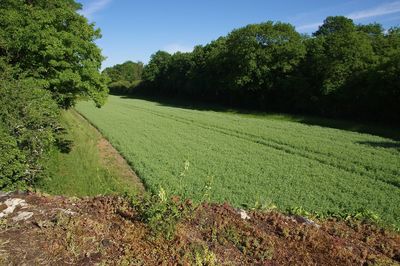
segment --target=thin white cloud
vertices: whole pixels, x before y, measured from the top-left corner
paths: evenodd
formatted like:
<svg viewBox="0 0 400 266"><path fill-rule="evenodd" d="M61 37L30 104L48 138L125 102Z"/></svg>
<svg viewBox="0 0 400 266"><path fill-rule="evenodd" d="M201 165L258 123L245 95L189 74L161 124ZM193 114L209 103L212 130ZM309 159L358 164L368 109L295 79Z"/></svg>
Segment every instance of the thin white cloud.
<svg viewBox="0 0 400 266"><path fill-rule="evenodd" d="M396 13L400 12L400 1L394 1L396 2L386 3L381 5L373 8L354 12L344 16L354 20L359 20L363 19L370 18L387 15ZM297 27L296 28L301 31L306 31L316 29L321 25L324 23L320 22L317 22L319 23L312 23L301 25Z"/></svg>
<svg viewBox="0 0 400 266"><path fill-rule="evenodd" d="M314 23L306 24L296 27L298 31L299 30L306 30L315 29L322 25L322 22L317 22L319 23Z"/></svg>
<svg viewBox="0 0 400 266"><path fill-rule="evenodd" d="M366 18L376 17L391 14L400 12L400 1L395 1L397 2L387 3L382 5L371 9L355 12L348 15L346 17L350 18L354 20L358 20Z"/></svg>
<svg viewBox="0 0 400 266"><path fill-rule="evenodd" d="M94 14L100 11L106 7L112 0L93 0L88 3L88 4L83 6L83 8L80 12L80 14L88 18L92 18Z"/></svg>
<svg viewBox="0 0 400 266"><path fill-rule="evenodd" d="M177 43L173 43L166 46L161 50L163 50L171 54L173 54L177 52L181 52L186 53L184 52L189 52L193 51L193 47L185 46Z"/></svg>

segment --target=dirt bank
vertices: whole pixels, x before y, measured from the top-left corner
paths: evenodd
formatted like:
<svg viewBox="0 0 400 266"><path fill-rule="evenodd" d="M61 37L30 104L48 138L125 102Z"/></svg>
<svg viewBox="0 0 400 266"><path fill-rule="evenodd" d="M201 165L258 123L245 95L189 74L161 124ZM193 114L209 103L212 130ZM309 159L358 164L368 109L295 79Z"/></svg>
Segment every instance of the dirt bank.
<svg viewBox="0 0 400 266"><path fill-rule="evenodd" d="M275 212L253 212L241 213L228 205L203 205L178 224L176 235L171 241L154 235L145 223L140 221L136 212L125 199L116 197L74 198L44 196L36 194L0 194L0 264L13 265L33 265L37 264L54 265L72 264L77 265L160 265L188 265L197 263L201 265L289 265L297 264L308 265L397 265L400 259L400 235L367 224L338 222L331 220L314 222L300 217L288 216Z"/></svg>

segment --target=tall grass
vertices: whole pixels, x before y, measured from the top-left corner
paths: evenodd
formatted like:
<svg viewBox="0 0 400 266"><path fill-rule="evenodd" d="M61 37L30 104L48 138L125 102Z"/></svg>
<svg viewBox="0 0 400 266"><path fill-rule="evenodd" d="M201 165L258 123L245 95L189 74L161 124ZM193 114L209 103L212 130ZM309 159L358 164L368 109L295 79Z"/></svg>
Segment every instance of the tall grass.
<svg viewBox="0 0 400 266"><path fill-rule="evenodd" d="M102 135L76 112L72 110L70 111L63 111L62 116L62 121L68 132L67 140L68 139L73 141L71 151L67 152L61 152L57 150L52 151L52 155L50 160L47 164L46 175L48 176L38 185L41 189L51 194L75 196L90 196L104 194L136 193L137 190L132 181L124 179L118 169L113 164L106 164L101 158L99 152L98 143Z"/></svg>

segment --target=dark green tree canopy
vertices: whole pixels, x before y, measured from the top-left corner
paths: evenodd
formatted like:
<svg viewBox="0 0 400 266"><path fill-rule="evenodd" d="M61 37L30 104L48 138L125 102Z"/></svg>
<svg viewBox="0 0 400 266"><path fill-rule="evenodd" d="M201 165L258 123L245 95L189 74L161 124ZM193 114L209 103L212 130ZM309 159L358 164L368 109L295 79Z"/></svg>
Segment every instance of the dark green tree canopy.
<svg viewBox="0 0 400 266"><path fill-rule="evenodd" d="M374 120L399 121L400 117L400 30L396 28L385 31L380 24L355 25L351 19L341 16L327 18L312 36L300 35L291 24L269 22L250 25L234 30L229 34L203 46L196 46L192 53L177 53L172 55L160 51L153 55L149 63L144 69L143 82L141 88L155 94L177 97L187 97L254 109L261 109L270 111L303 112L328 116Z"/></svg>
<svg viewBox="0 0 400 266"><path fill-rule="evenodd" d="M16 69L16 76L28 76L36 79L52 92L53 97L61 107L67 108L73 105L79 96L88 96L93 99L98 106L103 104L107 96L107 89L104 78L99 72L103 58L100 50L94 42L100 35L100 31L95 29L93 24L89 24L86 18L77 13L81 6L73 0L2 0L0 10L0 55Z"/></svg>
<svg viewBox="0 0 400 266"><path fill-rule="evenodd" d="M284 23L274 23L270 21L265 23L248 25L248 26L234 31L229 34L227 38L227 43L228 59L232 77L234 77L234 82L233 86L240 87L256 90L275 88L278 77L284 77L293 70L305 54L305 47L302 41L301 35L297 33L292 25Z"/></svg>
<svg viewBox="0 0 400 266"><path fill-rule="evenodd" d="M328 16L324 21L323 25L321 25L317 31L313 34L314 36L327 35L335 33L342 33L351 32L355 30L355 25L352 20L346 17L342 16Z"/></svg>
<svg viewBox="0 0 400 266"><path fill-rule="evenodd" d="M125 81L132 83L132 82L141 80L142 78L143 66L144 66L142 62L137 62L127 61L122 64L118 64L112 67L109 67L103 70L103 73L107 75L110 79L110 82L114 82Z"/></svg>
<svg viewBox="0 0 400 266"><path fill-rule="evenodd" d="M60 107L65 108L71 107L79 97L90 97L99 106L105 102L107 96L106 77L100 74L99 70L103 59L101 52L94 42L100 36L100 32L82 16L77 13L81 6L73 0L0 0L0 7L0 155L0 190L6 190L25 189L34 185L44 175L43 164L50 155L50 151L57 148L62 141L62 129L59 122Z"/></svg>
<svg viewBox="0 0 400 266"><path fill-rule="evenodd" d="M143 74L143 78L146 80L151 81L156 81L157 78L159 78L167 72L169 62L171 58L170 54L164 51L159 51L157 52L151 56L149 64L145 67Z"/></svg>

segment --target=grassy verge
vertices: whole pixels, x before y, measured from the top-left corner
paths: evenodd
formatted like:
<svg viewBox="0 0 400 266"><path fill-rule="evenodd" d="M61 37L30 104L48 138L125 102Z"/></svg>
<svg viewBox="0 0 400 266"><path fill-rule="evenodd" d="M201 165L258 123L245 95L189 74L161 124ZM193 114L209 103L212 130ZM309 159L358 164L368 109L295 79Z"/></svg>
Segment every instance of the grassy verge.
<svg viewBox="0 0 400 266"><path fill-rule="evenodd" d="M120 163L116 163L116 160L110 152L109 147L101 147L101 143L106 142L98 131L93 127L74 110L62 112L62 121L64 126L68 131L67 139L73 141L71 150L62 152L58 150L52 151L51 158L47 163L46 172L46 177L38 184L40 189L51 194L59 194L71 196L89 196L105 194L137 193L138 190L136 182L126 173L130 170Z"/></svg>

